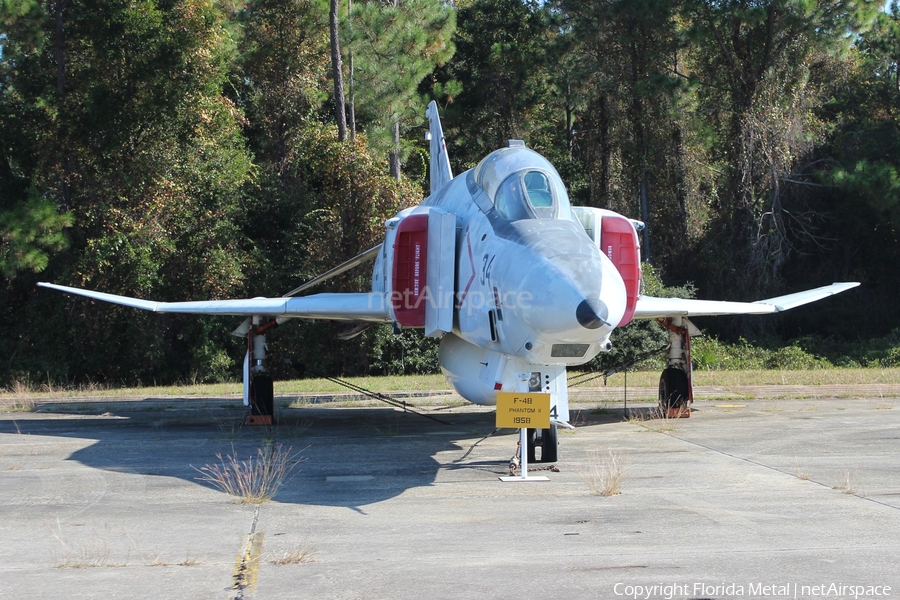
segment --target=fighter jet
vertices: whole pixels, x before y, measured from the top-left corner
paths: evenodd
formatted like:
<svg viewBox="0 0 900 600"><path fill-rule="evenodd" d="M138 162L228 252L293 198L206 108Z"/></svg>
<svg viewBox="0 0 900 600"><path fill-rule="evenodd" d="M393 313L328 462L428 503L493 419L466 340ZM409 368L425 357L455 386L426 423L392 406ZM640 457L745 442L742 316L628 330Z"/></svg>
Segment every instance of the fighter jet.
<svg viewBox="0 0 900 600"><path fill-rule="evenodd" d="M687 317L706 315L768 314L783 311L845 291L859 283L838 283L790 295L747 303L648 297L641 292L641 264L638 231L644 224L609 210L572 206L560 175L549 161L517 139L486 156L475 168L453 177L436 103L428 106L430 153L430 195L419 205L404 210L385 222L384 242L280 297L210 301L158 302L44 283L38 285L98 300L156 312L246 316L248 320L234 333L246 337L248 349L243 363L244 402L256 416L273 414L273 382L265 367L267 330L290 319L327 320L391 324L396 332L406 328L423 328L426 336L440 338L439 359L443 373L461 396L476 404L495 405L498 392L539 392L551 395L551 428L533 431L528 438L530 461L539 447L541 462L555 462L558 457L558 427L570 427L566 368L583 364L611 348L610 333L636 319L659 319L669 330L668 366L660 377L659 398L662 410L679 409L692 401L690 337L699 333ZM325 293L297 296L316 284L373 259L371 291L358 293Z"/></svg>

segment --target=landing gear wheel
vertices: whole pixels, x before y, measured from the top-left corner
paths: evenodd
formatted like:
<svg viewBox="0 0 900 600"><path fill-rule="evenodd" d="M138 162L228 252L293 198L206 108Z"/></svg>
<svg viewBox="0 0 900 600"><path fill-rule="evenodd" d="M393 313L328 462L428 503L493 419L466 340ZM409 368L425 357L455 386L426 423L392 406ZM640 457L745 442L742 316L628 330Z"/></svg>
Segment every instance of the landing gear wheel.
<svg viewBox="0 0 900 600"><path fill-rule="evenodd" d="M685 407L689 399L689 388L687 375L682 369L675 367L669 367L662 372L659 383L659 406L660 410L663 414L667 413L669 409Z"/></svg>
<svg viewBox="0 0 900 600"><path fill-rule="evenodd" d="M527 447L527 457L528 463L536 463L536 448L541 439L538 435L540 430L532 429L527 429L526 433Z"/></svg>
<svg viewBox="0 0 900 600"><path fill-rule="evenodd" d="M556 425L551 425L550 429L528 429L526 433L527 446L527 458L529 463L553 463L558 461L558 431ZM537 461L536 454L536 449L539 444L541 448L541 458Z"/></svg>
<svg viewBox="0 0 900 600"><path fill-rule="evenodd" d="M542 430L541 443L542 451L541 458L541 462L546 463L554 463L558 461L558 432L557 425L552 424L550 428Z"/></svg>
<svg viewBox="0 0 900 600"><path fill-rule="evenodd" d="M274 393L273 380L271 376L264 374L257 374L252 378L250 388L251 415L271 416L274 412Z"/></svg>

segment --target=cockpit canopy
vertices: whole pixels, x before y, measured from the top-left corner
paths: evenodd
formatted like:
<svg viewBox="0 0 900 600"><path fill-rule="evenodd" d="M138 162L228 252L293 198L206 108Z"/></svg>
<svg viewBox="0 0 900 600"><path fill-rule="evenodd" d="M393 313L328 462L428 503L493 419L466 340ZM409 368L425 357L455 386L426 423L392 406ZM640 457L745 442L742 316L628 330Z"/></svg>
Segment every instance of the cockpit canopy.
<svg viewBox="0 0 900 600"><path fill-rule="evenodd" d="M539 154L525 147L522 143L511 142L510 147L498 150L485 157L476 168L474 173L475 181L486 193L501 216L510 221L525 219L572 219L571 205L561 178L551 163Z"/></svg>

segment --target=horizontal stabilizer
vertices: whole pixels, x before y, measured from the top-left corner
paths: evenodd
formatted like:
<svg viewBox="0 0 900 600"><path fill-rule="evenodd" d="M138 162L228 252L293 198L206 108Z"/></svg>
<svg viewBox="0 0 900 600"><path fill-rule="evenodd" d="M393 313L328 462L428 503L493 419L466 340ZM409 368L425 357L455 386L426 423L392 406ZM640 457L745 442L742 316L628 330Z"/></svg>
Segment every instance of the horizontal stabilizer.
<svg viewBox="0 0 900 600"><path fill-rule="evenodd" d="M835 283L831 285L787 295L755 302L736 302L670 298L659 298L644 296L637 301L634 319L646 319L679 316L708 316L770 314L787 310L828 297L858 286L856 281L846 283Z"/></svg>
<svg viewBox="0 0 900 600"><path fill-rule="evenodd" d="M384 322L390 322L383 295L375 293L324 293L301 297L262 298L225 300L175 302L157 302L41 282L37 285L93 299L154 312L217 315L250 316L255 315L277 317L329 320Z"/></svg>

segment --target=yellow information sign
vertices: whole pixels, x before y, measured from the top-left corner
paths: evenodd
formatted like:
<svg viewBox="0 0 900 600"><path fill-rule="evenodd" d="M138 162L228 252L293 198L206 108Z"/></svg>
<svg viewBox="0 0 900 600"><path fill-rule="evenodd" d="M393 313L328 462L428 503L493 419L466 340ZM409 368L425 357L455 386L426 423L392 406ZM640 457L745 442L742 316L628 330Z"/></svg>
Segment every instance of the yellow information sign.
<svg viewBox="0 0 900 600"><path fill-rule="evenodd" d="M500 428L535 428L546 429L550 427L551 407L551 396L547 393L515 392L498 392L497 399L496 426Z"/></svg>

